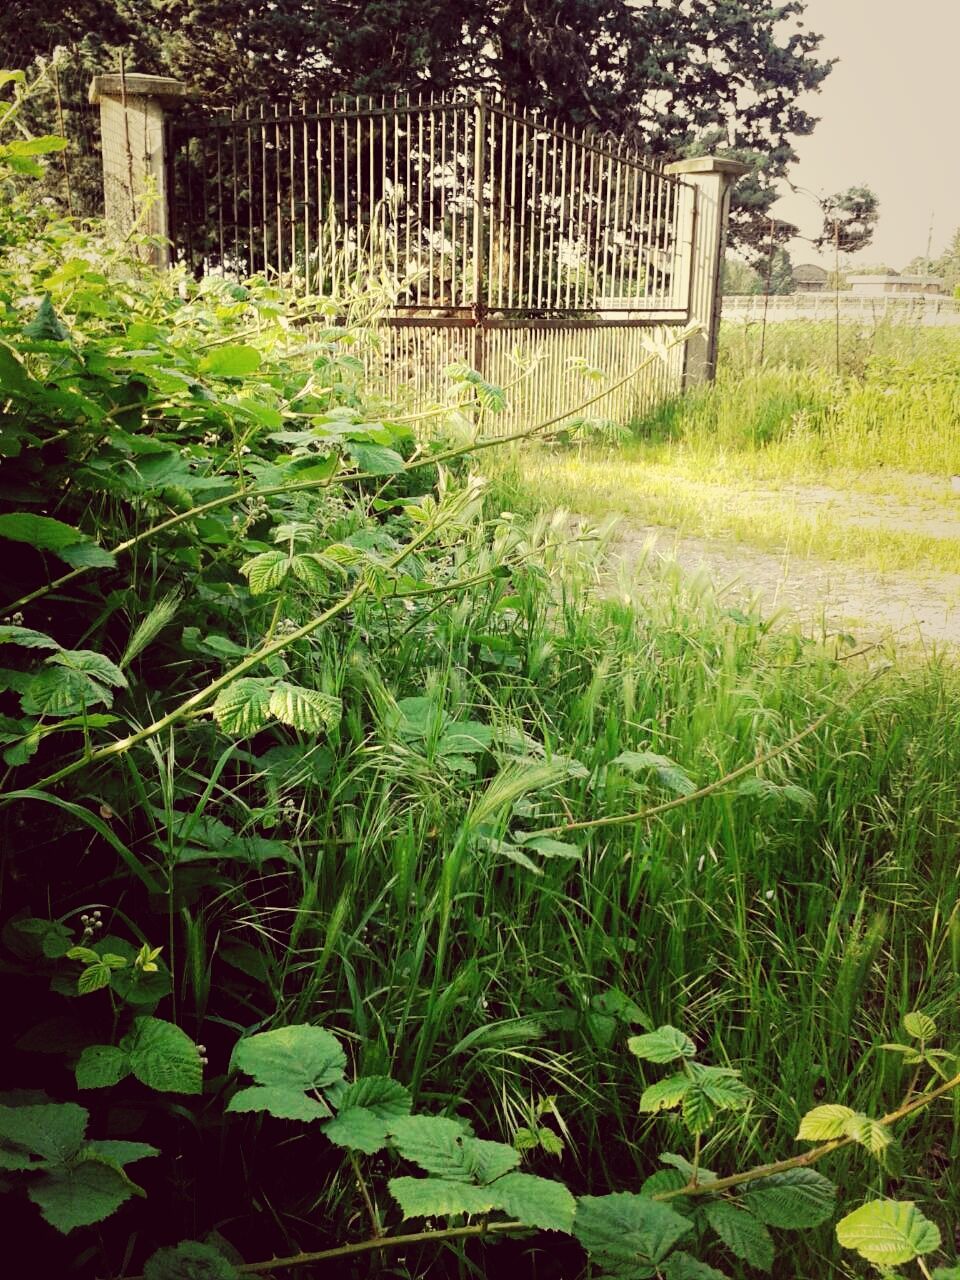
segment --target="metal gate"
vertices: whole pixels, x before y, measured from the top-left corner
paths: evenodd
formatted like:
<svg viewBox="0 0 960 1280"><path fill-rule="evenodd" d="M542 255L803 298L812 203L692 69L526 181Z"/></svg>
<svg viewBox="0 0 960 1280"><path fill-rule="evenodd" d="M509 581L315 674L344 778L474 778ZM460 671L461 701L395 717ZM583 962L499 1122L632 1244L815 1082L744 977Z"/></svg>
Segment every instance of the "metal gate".
<svg viewBox="0 0 960 1280"><path fill-rule="evenodd" d="M686 323L690 313L690 246L696 209L695 190L622 144L489 97L456 95L357 99L215 112L170 119L167 136L169 223L176 254L196 273L214 270L242 277L262 274L299 293L336 296L360 265L390 282L391 297L376 371L389 395L411 390L421 400L438 397L448 363L465 362L494 383L514 382L517 359L529 370L502 424L506 430L534 414L546 415L580 399L577 377L618 381L642 360L642 330ZM679 351L642 379L613 391L599 407L600 416L624 419L679 387L682 357Z"/></svg>

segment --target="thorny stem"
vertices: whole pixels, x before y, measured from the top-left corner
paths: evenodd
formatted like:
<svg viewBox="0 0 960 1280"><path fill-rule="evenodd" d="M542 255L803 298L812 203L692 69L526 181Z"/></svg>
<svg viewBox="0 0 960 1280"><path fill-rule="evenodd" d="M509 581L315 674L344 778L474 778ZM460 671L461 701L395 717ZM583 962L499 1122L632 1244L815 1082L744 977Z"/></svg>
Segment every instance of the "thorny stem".
<svg viewBox="0 0 960 1280"><path fill-rule="evenodd" d="M162 532L236 502L324 489L336 483L345 484L371 480L382 480L382 476L369 472L344 474L334 473L320 479L256 488L240 488L228 494L167 518L110 549L110 555L117 556ZM579 404L533 426L507 435L484 438L406 463L396 474L405 474L430 466L441 464L469 454L531 438L597 402L634 378L660 356L654 352L625 376ZM4 613L11 613L76 579L89 569L81 565L51 582L4 606ZM678 338L665 346L668 351L687 339L690 331L685 328Z"/></svg>
<svg viewBox="0 0 960 1280"><path fill-rule="evenodd" d="M378 1213L370 1195L369 1189L361 1171L355 1151L349 1150L349 1159L370 1220L374 1236L378 1238L383 1235L383 1230Z"/></svg>
<svg viewBox="0 0 960 1280"><path fill-rule="evenodd" d="M876 679L890 668L888 663L878 667L845 698L835 703L814 721L779 745L759 754L746 763L696 791L641 810L541 828L534 833L538 836L640 822L684 806L707 796L783 754L817 731L839 710L847 706Z"/></svg>
<svg viewBox="0 0 960 1280"><path fill-rule="evenodd" d="M856 1140L847 1136L830 1140L801 1154L777 1162L757 1166L748 1170L704 1183L696 1184L692 1182L678 1189L655 1194L652 1198L659 1201L667 1201L678 1197L707 1194L712 1195L724 1190L756 1181L774 1174L811 1166L828 1154L853 1144ZM905 1102L893 1111L882 1117L880 1123L886 1126L894 1124L960 1087L960 1073L945 1083L909 1102Z"/></svg>
<svg viewBox="0 0 960 1280"><path fill-rule="evenodd" d="M252 1263L238 1264L235 1269L243 1275L265 1274L273 1271L346 1257L372 1251L422 1243L437 1243L449 1240L528 1231L533 1229L517 1222L491 1223L484 1221L479 1224L393 1236L381 1236L317 1252L304 1253ZM851 1144L855 1140L840 1137L795 1157L765 1165L707 1183L691 1184L673 1191L662 1192L653 1196L654 1201L667 1201L683 1196L712 1194L795 1168L808 1167L832 1152ZM902 1105L882 1118L882 1123L888 1125L896 1123L960 1086L960 1073L945 1084L913 1101ZM133 1276L125 1280L144 1280L144 1276ZM921 1269L928 1275L921 1261Z"/></svg>

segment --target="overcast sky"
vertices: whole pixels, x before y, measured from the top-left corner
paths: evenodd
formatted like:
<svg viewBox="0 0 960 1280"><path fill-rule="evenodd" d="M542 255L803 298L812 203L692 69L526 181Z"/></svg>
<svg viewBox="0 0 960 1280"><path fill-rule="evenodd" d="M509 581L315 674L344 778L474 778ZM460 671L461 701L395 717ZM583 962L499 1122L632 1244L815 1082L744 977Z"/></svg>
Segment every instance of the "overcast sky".
<svg viewBox="0 0 960 1280"><path fill-rule="evenodd" d="M808 95L803 105L821 120L812 136L798 141L799 163L792 168L791 181L820 195L862 184L873 187L880 199L880 215L873 244L852 259L858 265L886 263L900 271L914 255L925 253L932 212L933 216L933 257L941 253L960 222L960 0L807 0L807 27L823 34L822 55L840 58L818 94ZM774 214L800 225L802 235L816 235L822 220L813 202L788 193L775 205ZM811 246L799 240L789 246L794 263L819 260Z"/></svg>

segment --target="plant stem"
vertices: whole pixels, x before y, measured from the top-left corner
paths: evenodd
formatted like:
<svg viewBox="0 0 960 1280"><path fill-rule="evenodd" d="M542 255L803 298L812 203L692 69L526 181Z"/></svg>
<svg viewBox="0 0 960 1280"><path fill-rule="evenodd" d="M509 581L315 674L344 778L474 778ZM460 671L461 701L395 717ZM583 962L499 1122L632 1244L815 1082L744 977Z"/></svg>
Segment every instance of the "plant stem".
<svg viewBox="0 0 960 1280"><path fill-rule="evenodd" d="M297 483L256 488L240 488L228 494L167 518L110 549L110 555L117 556L164 531L241 500L265 498L328 488L336 481L342 484L383 479L379 474L362 472L343 475L335 472L324 478ZM531 438L595 403L634 378L660 356L653 353L626 375L592 397L534 426L507 435L485 438L407 463L397 474L406 474L430 466L441 464L475 452ZM80 566L49 583L4 606L5 613L15 612L87 572L89 566ZM665 347L669 350L685 341L690 331L685 328L679 337Z"/></svg>
<svg viewBox="0 0 960 1280"><path fill-rule="evenodd" d="M386 1236L370 1239L316 1252L308 1252L258 1262L234 1265L236 1272L247 1275L266 1274L276 1270L347 1257L375 1250L497 1234L531 1231L530 1227L515 1222L505 1223L484 1223L432 1231L425 1231L396 1236ZM124 1278L126 1280L144 1280L143 1275Z"/></svg>
<svg viewBox="0 0 960 1280"><path fill-rule="evenodd" d="M382 1236L383 1230L376 1208L370 1195L369 1189L361 1171L355 1151L349 1150L349 1159L371 1223L373 1235L378 1238Z"/></svg>
<svg viewBox="0 0 960 1280"><path fill-rule="evenodd" d="M799 1155L769 1164L760 1165L745 1171L695 1186L691 1184L680 1188L655 1194L652 1198L659 1201L667 1201L678 1197L705 1194L713 1194L796 1168L808 1167L834 1151L852 1145L855 1140L849 1136L830 1140ZM960 1087L960 1073L944 1084L887 1114L881 1118L881 1123L887 1127L894 1124Z"/></svg>
<svg viewBox="0 0 960 1280"><path fill-rule="evenodd" d="M640 822L684 806L707 796L783 754L817 731L839 710L846 707L876 679L890 668L888 663L877 668L844 699L832 705L829 709L803 729L779 745L757 755L751 760L696 791L638 811L540 828L534 834L538 836Z"/></svg>

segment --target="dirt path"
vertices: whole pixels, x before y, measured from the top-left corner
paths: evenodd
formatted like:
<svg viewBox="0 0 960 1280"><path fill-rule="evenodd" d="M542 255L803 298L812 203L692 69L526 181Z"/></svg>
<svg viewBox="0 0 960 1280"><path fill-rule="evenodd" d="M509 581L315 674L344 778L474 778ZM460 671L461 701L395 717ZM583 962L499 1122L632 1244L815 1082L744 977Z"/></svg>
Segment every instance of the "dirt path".
<svg viewBox="0 0 960 1280"><path fill-rule="evenodd" d="M675 529L644 525L626 518L618 524L611 545L614 567L629 578L644 574L645 563L673 560L686 576L704 574L732 603L755 599L766 617L780 610L795 617L807 629L848 632L867 641L892 632L901 645L960 646L960 575L896 570L880 573L832 561L821 561L781 555L747 545L680 535ZM772 501L799 500L808 508L826 509L853 527L885 528L960 539L960 497L956 509L924 503L924 478L918 478L918 501L909 504L891 497L848 493L819 486L798 486L762 493Z"/></svg>

